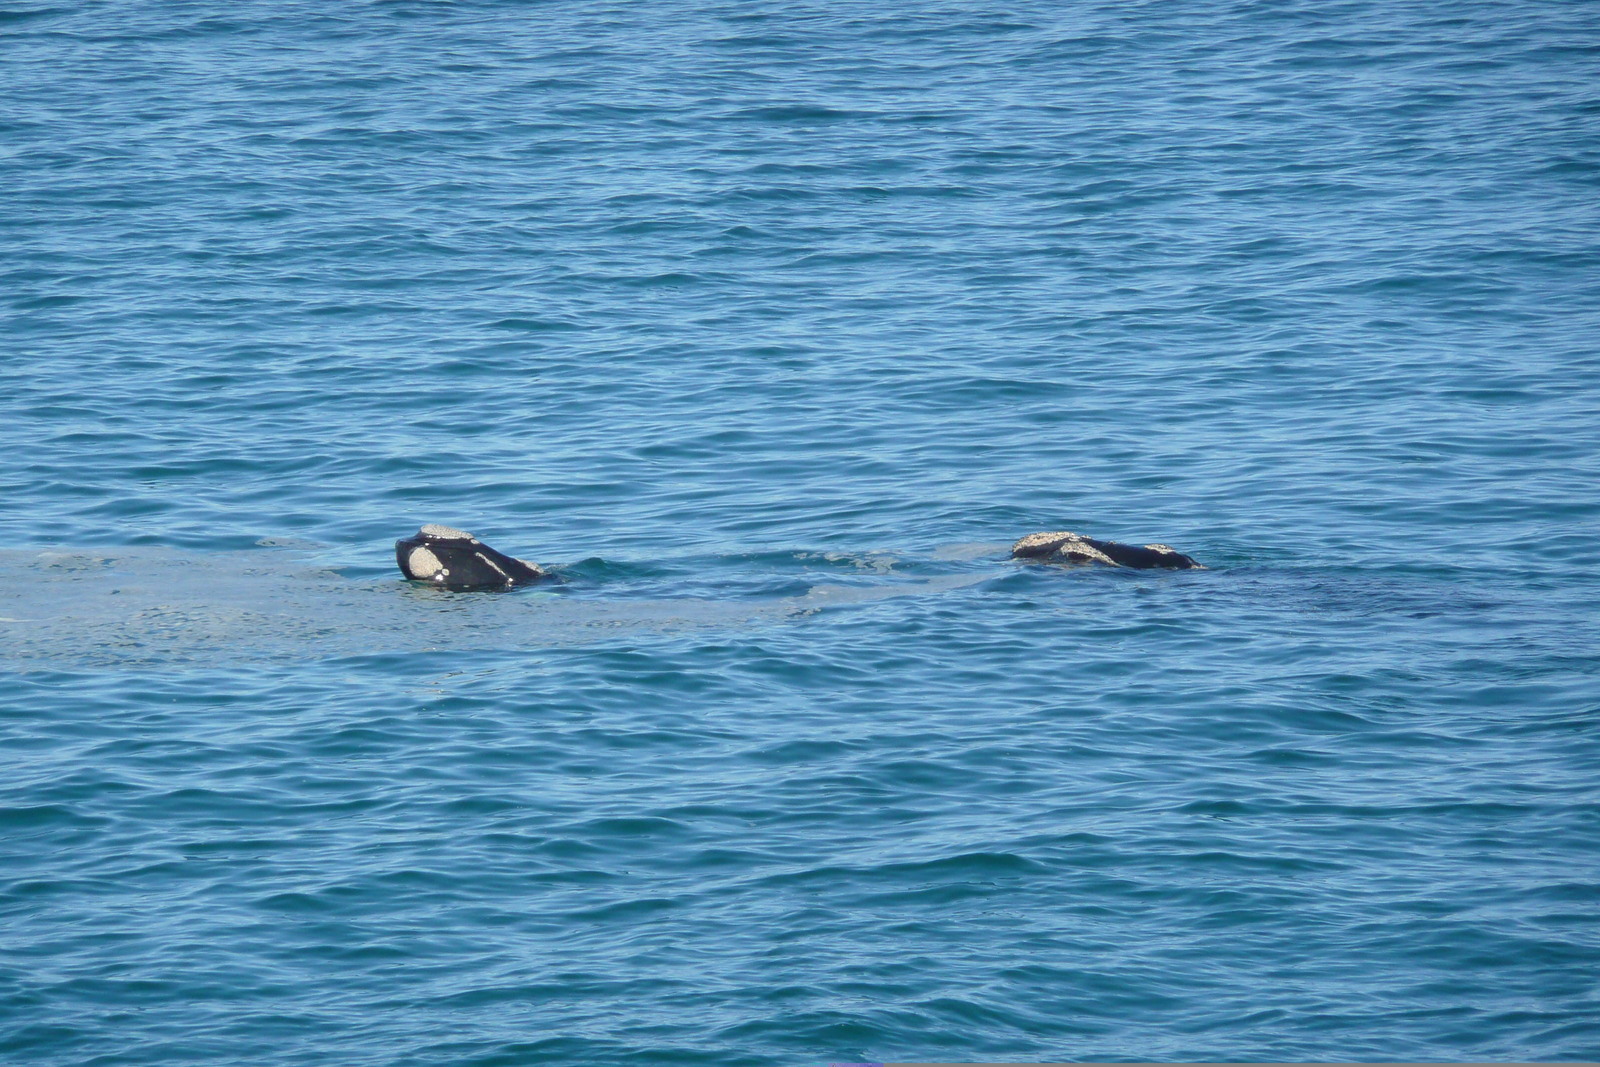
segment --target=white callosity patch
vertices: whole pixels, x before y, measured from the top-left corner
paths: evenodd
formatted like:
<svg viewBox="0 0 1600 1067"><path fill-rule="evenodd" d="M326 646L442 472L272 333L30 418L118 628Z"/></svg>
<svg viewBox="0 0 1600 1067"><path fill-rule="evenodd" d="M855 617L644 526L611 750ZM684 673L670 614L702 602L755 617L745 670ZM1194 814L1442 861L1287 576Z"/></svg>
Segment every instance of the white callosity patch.
<svg viewBox="0 0 1600 1067"><path fill-rule="evenodd" d="M422 526L419 531L422 536L445 539L477 541L474 535L464 531L439 524L428 523Z"/></svg>
<svg viewBox="0 0 1600 1067"><path fill-rule="evenodd" d="M419 547L412 550L407 558L407 565L409 572L409 576L418 579L431 579L445 572L443 566L435 554L425 547Z"/></svg>
<svg viewBox="0 0 1600 1067"><path fill-rule="evenodd" d="M1035 533L1028 535L1016 541L1012 548L1014 554L1045 549L1056 543L1079 539L1079 535L1073 532L1064 531Z"/></svg>

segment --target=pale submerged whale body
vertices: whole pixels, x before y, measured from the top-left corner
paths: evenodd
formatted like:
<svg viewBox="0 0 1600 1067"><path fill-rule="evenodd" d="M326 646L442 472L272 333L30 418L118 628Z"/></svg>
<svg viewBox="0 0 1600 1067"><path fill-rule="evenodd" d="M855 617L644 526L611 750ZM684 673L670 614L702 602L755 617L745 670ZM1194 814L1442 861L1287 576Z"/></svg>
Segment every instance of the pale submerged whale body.
<svg viewBox="0 0 1600 1067"><path fill-rule="evenodd" d="M396 541L396 561L405 578L453 591L502 590L556 578L537 565L500 553L465 531L436 524L426 524L414 536ZM1164 544L1132 545L1091 538L1065 531L1027 535L1012 546L1012 558L1064 565L1096 564L1139 569L1206 569L1194 559Z"/></svg>

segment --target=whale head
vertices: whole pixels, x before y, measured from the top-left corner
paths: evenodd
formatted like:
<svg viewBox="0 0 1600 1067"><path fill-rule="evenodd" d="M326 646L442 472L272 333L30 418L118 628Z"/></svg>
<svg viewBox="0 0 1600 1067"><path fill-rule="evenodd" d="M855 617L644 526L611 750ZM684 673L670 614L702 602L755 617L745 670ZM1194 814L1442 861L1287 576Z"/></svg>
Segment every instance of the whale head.
<svg viewBox="0 0 1600 1067"><path fill-rule="evenodd" d="M550 575L537 566L504 554L483 543L472 534L455 528L430 523L422 526L416 535L396 541L396 561L405 578L456 591L502 589L543 579Z"/></svg>
<svg viewBox="0 0 1600 1067"><path fill-rule="evenodd" d="M1012 550L1012 558L1039 560L1052 563L1075 564L1097 563L1117 567L1179 569L1207 569L1197 561L1165 544L1133 545L1087 537L1070 531L1057 531L1029 535L1014 543Z"/></svg>

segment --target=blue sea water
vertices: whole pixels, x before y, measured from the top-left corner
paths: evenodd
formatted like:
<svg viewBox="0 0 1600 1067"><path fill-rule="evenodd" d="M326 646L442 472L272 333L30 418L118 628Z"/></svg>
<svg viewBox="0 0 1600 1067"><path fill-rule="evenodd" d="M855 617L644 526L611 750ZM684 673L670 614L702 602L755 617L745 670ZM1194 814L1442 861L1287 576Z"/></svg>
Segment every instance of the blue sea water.
<svg viewBox="0 0 1600 1067"><path fill-rule="evenodd" d="M8 443L0 491L0 1061L10 1064L814 1064L832 1060L1596 1060L1600 1045L1600 4L1585 2L752 2L9 0L0 9L0 415ZM391 542L434 520L560 570L564 585L499 594L443 594L399 581ZM1178 546L1211 569L1170 574L1011 563L1013 538L1050 528Z"/></svg>

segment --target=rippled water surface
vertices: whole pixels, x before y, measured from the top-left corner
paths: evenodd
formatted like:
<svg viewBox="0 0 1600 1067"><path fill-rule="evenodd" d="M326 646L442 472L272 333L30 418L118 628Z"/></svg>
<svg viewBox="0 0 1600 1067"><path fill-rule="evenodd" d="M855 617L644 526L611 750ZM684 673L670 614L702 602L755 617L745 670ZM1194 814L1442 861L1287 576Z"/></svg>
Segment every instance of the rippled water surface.
<svg viewBox="0 0 1600 1067"><path fill-rule="evenodd" d="M0 9L0 415L10 443L0 488L0 1059L13 1064L815 1064L831 1060L1572 1060L1600 1058L1600 596L1595 549L1600 517L1600 5L1578 2L595 3L14 0ZM390 545L426 520L450 523L561 572L563 584L504 594L445 594L399 581ZM1049 528L1176 545L1210 566L1195 572L1071 571L1007 560L1011 539Z"/></svg>

